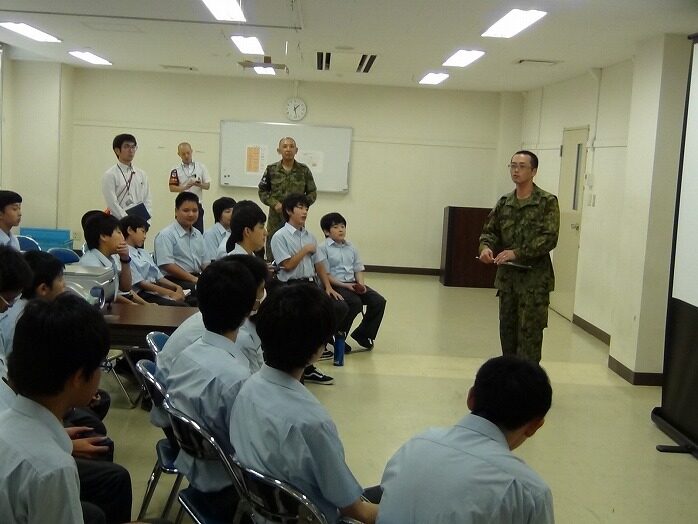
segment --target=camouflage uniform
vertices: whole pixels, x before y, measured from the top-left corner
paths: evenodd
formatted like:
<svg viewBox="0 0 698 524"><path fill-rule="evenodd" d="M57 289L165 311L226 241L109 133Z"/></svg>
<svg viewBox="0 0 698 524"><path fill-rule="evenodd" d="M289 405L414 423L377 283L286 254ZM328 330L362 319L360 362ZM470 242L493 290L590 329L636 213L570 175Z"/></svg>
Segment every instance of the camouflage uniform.
<svg viewBox="0 0 698 524"><path fill-rule="evenodd" d="M298 193L306 195L310 204L314 203L317 197L317 189L310 169L305 165L294 160L292 171L286 171L282 166L282 161L268 165L258 187L258 192L260 200L269 207L267 226L268 237L267 235L266 255L268 260L272 259L270 244L272 236L284 223L283 213L274 209L277 203L282 202L285 197L292 193Z"/></svg>
<svg viewBox="0 0 698 524"><path fill-rule="evenodd" d="M542 190L535 185L530 198L520 201L516 198L515 191L501 197L489 215L480 238L479 252L488 247L495 253L512 248L516 256L514 263L531 266L530 270L500 264L497 270L495 284L500 301L499 307L500 337L503 354L516 354L537 362L540 362L543 330L547 326L549 294L554 288L554 273L549 253L557 244L559 229L559 209L556 196Z"/></svg>

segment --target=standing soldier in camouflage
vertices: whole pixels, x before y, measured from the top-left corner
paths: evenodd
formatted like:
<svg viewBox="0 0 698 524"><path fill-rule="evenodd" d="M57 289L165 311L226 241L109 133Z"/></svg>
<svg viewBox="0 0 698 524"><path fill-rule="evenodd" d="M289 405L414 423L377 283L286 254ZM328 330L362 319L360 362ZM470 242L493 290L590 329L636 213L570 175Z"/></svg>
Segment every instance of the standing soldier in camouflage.
<svg viewBox="0 0 698 524"><path fill-rule="evenodd" d="M480 237L479 258L483 263L498 265L495 281L499 303L500 339L503 354L515 354L539 363L543 337L543 329L547 327L549 295L554 288L554 274L549 252L557 245L559 229L559 209L556 196L542 190L532 182L537 172L538 157L530 151L519 151L513 155L509 165L511 177L516 186L514 191L501 197L489 215Z"/></svg>
<svg viewBox="0 0 698 524"><path fill-rule="evenodd" d="M282 202L287 195L294 193L299 193L306 196L310 204L314 203L317 197L317 189L310 169L304 164L294 161L298 150L295 140L289 136L280 140L277 151L282 157L281 161L268 165L258 187L258 193L261 201L269 207L267 226L266 257L269 261L273 260L270 245L271 239L276 231L283 225L284 221L282 213Z"/></svg>

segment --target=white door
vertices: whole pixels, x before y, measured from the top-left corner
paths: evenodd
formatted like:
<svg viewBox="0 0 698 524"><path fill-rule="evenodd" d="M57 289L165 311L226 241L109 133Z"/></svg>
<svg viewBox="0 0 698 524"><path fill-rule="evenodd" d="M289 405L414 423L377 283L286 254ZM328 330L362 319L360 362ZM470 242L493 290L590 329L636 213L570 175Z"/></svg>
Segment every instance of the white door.
<svg viewBox="0 0 698 524"><path fill-rule="evenodd" d="M583 128L565 129L563 133L558 201L560 209L560 232L557 246L553 253L553 264L555 275L555 290L551 295L550 307L564 317L571 321L573 316L581 219L583 203L583 193L586 158L586 145L588 138L588 127Z"/></svg>

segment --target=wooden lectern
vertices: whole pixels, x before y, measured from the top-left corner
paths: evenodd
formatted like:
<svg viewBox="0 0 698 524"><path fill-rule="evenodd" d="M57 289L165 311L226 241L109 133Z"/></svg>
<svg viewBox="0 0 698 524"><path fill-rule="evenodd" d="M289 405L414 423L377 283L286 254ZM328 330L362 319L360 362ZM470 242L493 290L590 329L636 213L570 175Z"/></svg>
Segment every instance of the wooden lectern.
<svg viewBox="0 0 698 524"><path fill-rule="evenodd" d="M478 255L479 237L490 210L489 208L472 208L448 206L444 210L442 246L440 273L440 281L444 286L465 287L493 288L496 269L495 265L485 265L475 259Z"/></svg>

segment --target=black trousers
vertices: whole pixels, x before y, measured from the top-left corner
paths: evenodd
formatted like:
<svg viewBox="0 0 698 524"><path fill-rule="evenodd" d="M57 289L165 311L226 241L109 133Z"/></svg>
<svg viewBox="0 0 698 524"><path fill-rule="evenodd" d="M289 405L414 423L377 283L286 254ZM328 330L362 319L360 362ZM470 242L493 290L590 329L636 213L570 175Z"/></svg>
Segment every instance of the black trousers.
<svg viewBox="0 0 698 524"><path fill-rule="evenodd" d="M181 302L170 300L170 299L141 290L137 295L142 298L147 302L162 305L168 306L187 307L191 307L185 302Z"/></svg>
<svg viewBox="0 0 698 524"><path fill-rule="evenodd" d="M381 295L367 286L365 294L358 294L345 288L339 287L334 288L344 299L348 311L339 327L339 331L348 333L356 317L362 310L364 305L366 305L366 312L360 324L352 333L358 336L375 339L377 335L384 313L386 305L386 300Z"/></svg>
<svg viewBox="0 0 698 524"><path fill-rule="evenodd" d="M89 522L123 523L131 521L132 497L131 479L127 470L121 466L107 461L75 458L80 481L80 497L82 502L94 505L102 512L104 520L100 520L99 513L88 506L89 515L85 515L85 523L90 518ZM82 509L85 513L85 503Z"/></svg>

